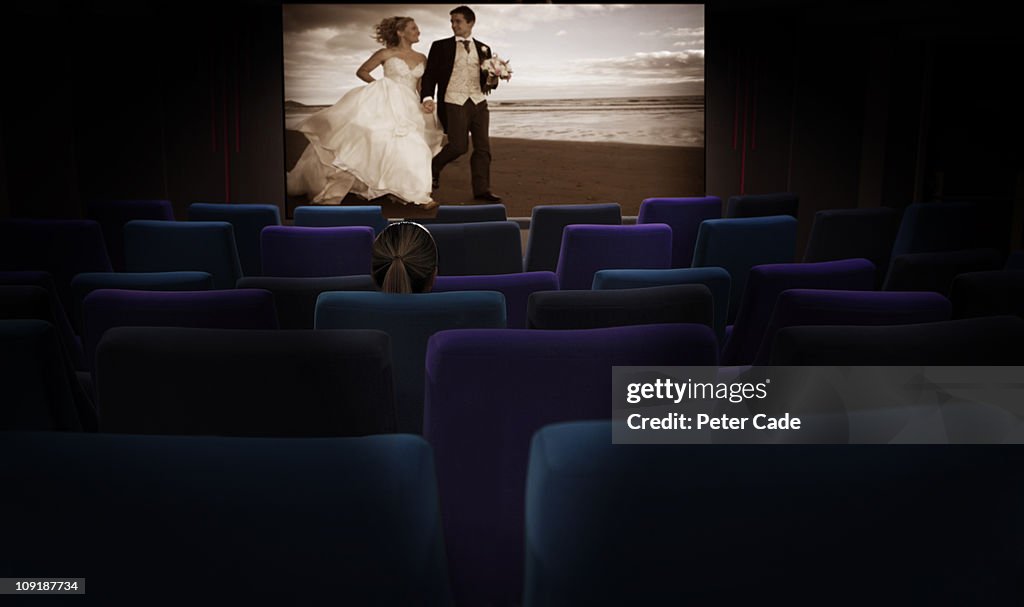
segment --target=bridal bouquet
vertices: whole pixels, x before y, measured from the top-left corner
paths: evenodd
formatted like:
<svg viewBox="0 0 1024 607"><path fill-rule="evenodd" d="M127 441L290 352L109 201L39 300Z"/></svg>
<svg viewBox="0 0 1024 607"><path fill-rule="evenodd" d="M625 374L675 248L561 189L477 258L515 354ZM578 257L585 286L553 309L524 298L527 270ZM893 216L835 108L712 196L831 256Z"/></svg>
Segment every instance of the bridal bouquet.
<svg viewBox="0 0 1024 607"><path fill-rule="evenodd" d="M481 70L487 72L489 79L494 80L498 78L506 80L510 80L512 71L509 67L509 60L500 58L496 53L492 57L481 62Z"/></svg>

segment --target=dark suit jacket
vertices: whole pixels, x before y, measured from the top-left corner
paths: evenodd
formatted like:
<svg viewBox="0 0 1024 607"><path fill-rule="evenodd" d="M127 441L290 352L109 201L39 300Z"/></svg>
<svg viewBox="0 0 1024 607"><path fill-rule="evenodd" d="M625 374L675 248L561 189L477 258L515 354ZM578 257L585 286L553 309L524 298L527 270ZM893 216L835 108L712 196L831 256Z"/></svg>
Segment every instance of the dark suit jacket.
<svg viewBox="0 0 1024 607"><path fill-rule="evenodd" d="M436 41L431 45L424 73L421 79L421 99L428 97L434 98L435 87L437 91L436 99L438 116L447 133L447 119L444 100L446 92L453 70L456 51L456 41L454 36L449 38ZM479 59L483 61L492 57L490 47L473 38ZM481 91L486 95L498 85L488 86L486 72L480 71L480 83Z"/></svg>

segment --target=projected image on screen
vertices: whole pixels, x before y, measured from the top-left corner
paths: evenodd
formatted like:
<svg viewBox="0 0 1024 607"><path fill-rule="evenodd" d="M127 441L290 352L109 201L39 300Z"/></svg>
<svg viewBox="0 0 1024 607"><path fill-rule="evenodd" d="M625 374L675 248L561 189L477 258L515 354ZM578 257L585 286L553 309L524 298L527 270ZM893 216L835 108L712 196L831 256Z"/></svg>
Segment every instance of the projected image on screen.
<svg viewBox="0 0 1024 607"><path fill-rule="evenodd" d="M635 215L644 197L704 195L704 9L702 5L468 5L468 13L455 4L409 5L283 5L286 157L290 217L293 207L308 204L381 204L389 217L424 217L437 204L506 204L509 217L528 217L533 205L619 202L623 215Z"/></svg>

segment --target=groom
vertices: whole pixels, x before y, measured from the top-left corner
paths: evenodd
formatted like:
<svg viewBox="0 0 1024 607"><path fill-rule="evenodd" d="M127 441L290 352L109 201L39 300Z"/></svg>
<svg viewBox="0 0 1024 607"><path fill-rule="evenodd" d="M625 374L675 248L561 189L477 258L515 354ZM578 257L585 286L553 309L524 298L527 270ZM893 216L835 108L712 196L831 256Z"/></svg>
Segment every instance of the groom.
<svg viewBox="0 0 1024 607"><path fill-rule="evenodd" d="M469 138L472 134L473 151L470 159L473 193L476 200L498 203L502 200L490 191L490 172L489 113L485 96L497 86L496 82L489 84L486 73L480 69L480 63L492 56L489 47L472 38L472 30L475 23L475 13L468 6L460 6L449 12L454 37L436 41L431 46L421 84L422 105L425 112L432 112L435 107L433 98L436 86L439 103L437 107L438 116L448 136L448 143L432 160L433 189L439 188L439 176L445 166L468 151Z"/></svg>

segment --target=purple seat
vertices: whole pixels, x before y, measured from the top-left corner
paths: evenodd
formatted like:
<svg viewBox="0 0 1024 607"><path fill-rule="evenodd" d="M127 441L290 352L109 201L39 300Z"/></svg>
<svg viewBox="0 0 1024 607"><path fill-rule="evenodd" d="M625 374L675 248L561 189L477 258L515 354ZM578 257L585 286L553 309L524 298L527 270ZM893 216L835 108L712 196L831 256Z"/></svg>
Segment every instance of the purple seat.
<svg viewBox="0 0 1024 607"><path fill-rule="evenodd" d="M88 217L100 223L113 269L119 273L126 270L123 226L129 221L138 219L151 220L176 221L170 200L93 200L86 203L86 212Z"/></svg>
<svg viewBox="0 0 1024 607"><path fill-rule="evenodd" d="M927 292L892 292L806 289L789 289L780 293L753 364L769 364L775 338L778 332L788 327L807 325L845 325L852 326L912 324L950 320L952 307L950 301L937 293Z"/></svg>
<svg viewBox="0 0 1024 607"><path fill-rule="evenodd" d="M65 310L71 310L73 299L70 284L75 275L82 272L113 272L100 224L92 220L54 220L6 219L0 221L0 270L15 271L47 271L52 278L58 295ZM75 318L69 318L76 329Z"/></svg>
<svg viewBox="0 0 1024 607"><path fill-rule="evenodd" d="M591 289L595 272L605 269L669 269L672 257L672 229L666 224L626 225L595 225L578 224L565 226L556 272L561 290Z"/></svg>
<svg viewBox="0 0 1024 607"><path fill-rule="evenodd" d="M538 291L558 290L557 276L553 272L538 271L509 274L466 276L438 276L433 286L432 292L469 291L498 291L505 295L507 327L514 329L526 328L528 303L531 294Z"/></svg>
<svg viewBox="0 0 1024 607"><path fill-rule="evenodd" d="M860 291L871 291L875 286L875 266L867 259L849 259L829 262L768 264L755 266L751 269L731 334L723 347L722 360L724 365L744 365L753 363L763 339L779 294L788 289L802 288L811 289L838 289Z"/></svg>
<svg viewBox="0 0 1024 607"><path fill-rule="evenodd" d="M701 222L707 219L718 219L722 217L722 202L719 197L708 196L696 198L649 198L642 201L637 219L637 224L665 223L671 227L673 245L672 268L687 268L691 266L697 236Z"/></svg>
<svg viewBox="0 0 1024 607"><path fill-rule="evenodd" d="M771 356L771 365L1024 365L1024 319L1014 316L993 316L927 323L881 326L839 326L817 325L784 328L777 334Z"/></svg>
<svg viewBox="0 0 1024 607"><path fill-rule="evenodd" d="M590 204L542 205L534 206L531 213L531 220L523 263L524 271L556 271L564 226L572 224L622 225L621 206L617 203Z"/></svg>
<svg viewBox="0 0 1024 607"><path fill-rule="evenodd" d="M85 297L83 304L85 329L83 339L86 362L90 369L94 369L96 348L104 333L110 328L124 326L179 327L232 329L277 329L279 326L272 292L261 289L243 289L196 291L146 291L111 289L97 289Z"/></svg>
<svg viewBox="0 0 1024 607"><path fill-rule="evenodd" d="M456 605L516 604L523 588L523 562L524 489L531 436L544 425L561 421L610 418L612 409L612 365L716 365L717 344L713 331L705 325L671 324L560 331L482 330L469 329L441 331L430 338L426 360L425 438L433 445L436 460L446 546Z"/></svg>
<svg viewBox="0 0 1024 607"><path fill-rule="evenodd" d="M261 232L262 265L264 275L276 277L326 277L370 274L374 229L366 226L318 227L268 226Z"/></svg>

